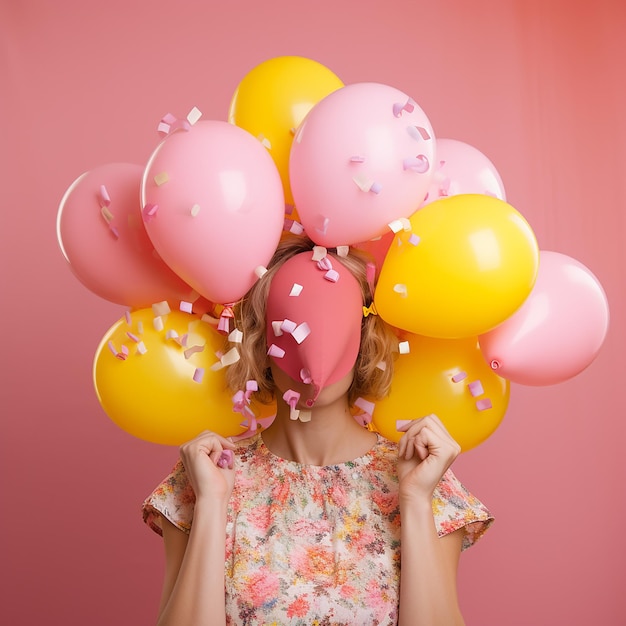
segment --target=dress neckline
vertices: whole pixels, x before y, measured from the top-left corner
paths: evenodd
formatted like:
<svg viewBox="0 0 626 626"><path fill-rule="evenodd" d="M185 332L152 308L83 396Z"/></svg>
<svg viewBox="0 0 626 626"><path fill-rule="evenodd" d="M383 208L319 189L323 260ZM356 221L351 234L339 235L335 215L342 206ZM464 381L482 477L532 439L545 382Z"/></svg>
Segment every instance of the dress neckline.
<svg viewBox="0 0 626 626"><path fill-rule="evenodd" d="M262 432L258 432L256 439L257 445L260 451L275 463L303 471L307 470L312 471L322 471L329 470L336 471L342 469L351 469L357 466L366 465L370 463L377 449L385 439L378 433L374 433L376 436L376 440L369 450L362 455L351 460L341 462L327 465L318 465L302 463L284 458L272 452L265 443L262 436Z"/></svg>

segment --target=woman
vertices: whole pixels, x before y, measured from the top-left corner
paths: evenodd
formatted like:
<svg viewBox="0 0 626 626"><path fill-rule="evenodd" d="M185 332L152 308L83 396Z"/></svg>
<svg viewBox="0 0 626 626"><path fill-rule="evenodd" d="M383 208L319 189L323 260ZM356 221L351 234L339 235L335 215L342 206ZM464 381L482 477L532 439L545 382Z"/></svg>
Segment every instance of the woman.
<svg viewBox="0 0 626 626"><path fill-rule="evenodd" d="M398 444L390 443L355 419L352 408L358 397L380 398L390 390L396 337L379 317L371 314L372 290L368 262L353 250L344 258L316 247L304 238L283 241L264 275L240 303L236 318L243 335L240 360L228 369L230 387L238 391L254 380L260 399L276 398L277 414L269 428L236 442L207 431L181 447L181 461L144 504L144 520L165 538L166 568L158 625L286 624L451 626L464 623L457 600L456 573L460 552L480 537L493 520L485 507L464 489L449 469L460 450L437 416L398 415L403 436Z"/></svg>

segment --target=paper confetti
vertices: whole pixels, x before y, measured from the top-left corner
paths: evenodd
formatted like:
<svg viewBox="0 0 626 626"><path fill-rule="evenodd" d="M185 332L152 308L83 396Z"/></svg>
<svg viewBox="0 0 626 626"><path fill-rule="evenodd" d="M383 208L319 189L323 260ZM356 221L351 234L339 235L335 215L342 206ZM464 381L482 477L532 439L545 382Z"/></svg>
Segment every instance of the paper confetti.
<svg viewBox="0 0 626 626"><path fill-rule="evenodd" d="M169 176L167 172L162 172L154 176L154 181L157 186L160 186L164 184L169 181Z"/></svg>
<svg viewBox="0 0 626 626"><path fill-rule="evenodd" d="M468 383L468 388L472 396L475 397L482 395L484 391L482 384L480 380L477 380L472 382Z"/></svg>
<svg viewBox="0 0 626 626"><path fill-rule="evenodd" d="M291 290L289 294L290 297L295 297L299 296L302 291L303 287L302 285L295 283L294 283Z"/></svg>
<svg viewBox="0 0 626 626"><path fill-rule="evenodd" d="M202 114L202 113L198 108L194 106L188 114L187 116L187 120L192 126L201 118Z"/></svg>
<svg viewBox="0 0 626 626"><path fill-rule="evenodd" d="M400 354L406 354L410 353L410 345L408 341L403 341L398 343L398 349Z"/></svg>

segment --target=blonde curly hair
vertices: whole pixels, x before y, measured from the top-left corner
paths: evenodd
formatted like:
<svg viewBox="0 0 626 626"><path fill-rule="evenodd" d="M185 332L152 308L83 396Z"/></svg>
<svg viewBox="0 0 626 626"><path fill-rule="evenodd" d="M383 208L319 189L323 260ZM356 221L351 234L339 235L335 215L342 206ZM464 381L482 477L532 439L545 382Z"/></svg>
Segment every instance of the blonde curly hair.
<svg viewBox="0 0 626 626"><path fill-rule="evenodd" d="M233 308L235 325L242 333L242 340L238 347L241 359L228 367L226 374L227 383L232 390L237 391L245 388L247 381L254 380L259 385L255 397L261 402L270 403L274 397L274 384L267 354L266 331L266 304L272 278L285 261L297 254L313 250L314 243L306 237L291 235L281 240L263 275L240 301ZM360 397L376 400L388 395L393 375L393 362L398 349L398 339L389 326L378 315L372 314L362 318L360 347L354 370L354 378L348 393L348 398L351 405ZM369 306L373 300L373 289L368 280L368 265L372 261L365 253L357 249L350 248L349 254L340 258L340 262L355 276L361 288L364 306ZM328 254L338 259L336 250L329 249Z"/></svg>

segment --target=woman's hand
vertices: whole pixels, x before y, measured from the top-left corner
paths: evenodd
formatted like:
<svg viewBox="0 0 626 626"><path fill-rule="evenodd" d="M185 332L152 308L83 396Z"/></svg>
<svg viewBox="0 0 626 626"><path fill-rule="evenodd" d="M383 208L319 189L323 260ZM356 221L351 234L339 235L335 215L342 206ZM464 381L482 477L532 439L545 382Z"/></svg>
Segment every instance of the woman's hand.
<svg viewBox="0 0 626 626"><path fill-rule="evenodd" d="M425 498L430 502L434 490L441 478L461 451L460 447L447 431L442 423L436 415L432 414L420 419L409 421L398 429L405 432L399 443L398 458L399 491L401 499L414 498Z"/></svg>
<svg viewBox="0 0 626 626"><path fill-rule="evenodd" d="M234 459L233 451L236 447L230 440L210 431L205 431L180 447L180 456L196 496L197 501L203 498L225 501L229 499L234 483L233 463Z"/></svg>

